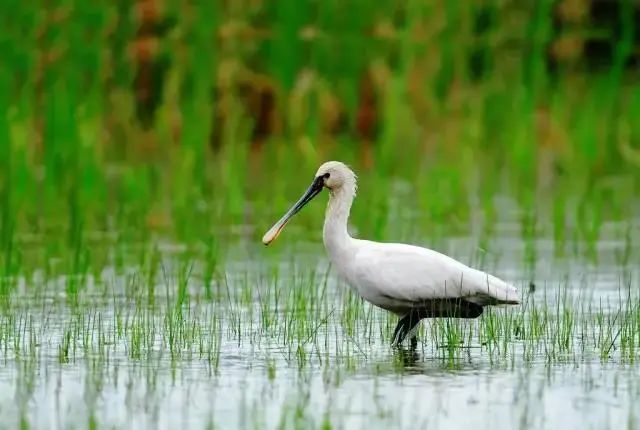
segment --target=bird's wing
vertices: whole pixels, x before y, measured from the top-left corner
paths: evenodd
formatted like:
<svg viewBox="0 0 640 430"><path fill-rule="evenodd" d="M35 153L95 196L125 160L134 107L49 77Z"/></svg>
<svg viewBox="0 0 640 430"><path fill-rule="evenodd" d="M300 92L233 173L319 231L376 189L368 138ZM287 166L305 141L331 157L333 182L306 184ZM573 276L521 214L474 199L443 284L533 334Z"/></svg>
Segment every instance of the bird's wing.
<svg viewBox="0 0 640 430"><path fill-rule="evenodd" d="M381 300L385 298L407 302L417 302L434 299L455 298L466 298L479 304L506 303L518 303L517 291L514 287L491 275L469 267L445 255L429 249L403 244L392 244L363 241L354 258L353 269L354 281L365 298L373 300Z"/></svg>

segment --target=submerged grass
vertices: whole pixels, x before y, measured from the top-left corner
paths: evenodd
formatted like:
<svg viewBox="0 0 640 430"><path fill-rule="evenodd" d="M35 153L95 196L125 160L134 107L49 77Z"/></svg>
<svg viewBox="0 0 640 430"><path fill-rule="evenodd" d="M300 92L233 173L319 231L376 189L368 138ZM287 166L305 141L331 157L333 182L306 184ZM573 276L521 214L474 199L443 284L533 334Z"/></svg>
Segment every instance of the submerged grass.
<svg viewBox="0 0 640 430"><path fill-rule="evenodd" d="M147 403L160 402L163 378L170 378L176 385L187 369L200 369L201 377L215 386L238 372L234 366L246 367L247 375L254 375L253 368L274 387L282 387L280 380L294 368L302 381L324 374L327 386L336 391L353 376L365 374L374 381L384 381L389 373L408 377L427 363L438 363L437 371L455 372L469 367L514 372L527 368L570 366L577 368L598 364L604 368L635 368L640 352L640 296L630 280L638 274L633 269L617 266L599 266L605 279L563 280L555 274L553 284L532 286L519 307L489 309L477 320L442 319L422 322L418 351L390 349L389 343L396 319L366 304L332 276L328 266L316 260L316 251L307 254L296 251L295 258L287 264L267 257L250 269L246 260L227 261L213 281L210 292L203 288L209 269L192 251L146 246L139 263L104 271L96 278L90 272L69 301L66 276L32 276L27 282L21 274L0 315L0 350L4 365L18 369L19 403L26 425L36 422L25 406L36 394L36 387L42 384L40 369L59 372L80 368L93 400L85 405L91 415L102 410L100 396L109 396L119 372L145 386ZM317 423L319 412L306 401L303 386L286 391L300 400L295 418ZM589 256L581 255L567 266L577 265L580 272L589 268ZM338 411L326 412L322 421L345 419ZM290 421L287 402L278 406L284 420ZM527 244L521 244L518 253L526 262ZM244 410L260 410L260 405L245 405ZM98 424L117 421L94 418ZM248 426L263 427L260 419ZM617 276L626 282L610 281Z"/></svg>
<svg viewBox="0 0 640 430"><path fill-rule="evenodd" d="M207 300L196 282L182 277L191 273L178 266L175 283L166 277L164 283L178 287L150 305L146 295L105 297L81 292L73 303L59 295L23 297L12 306L3 310L0 328L0 348L5 358L39 360L39 351L54 343L57 347L59 363L65 363L105 356L125 356L133 360L148 360L165 357L175 360L208 360L217 369L221 343L232 342L241 350L248 349L267 354L278 353L304 367L312 359L330 365L354 354L365 362L368 355L387 348L395 320L365 304L353 294L328 283L327 271L289 270L286 278L265 278L263 274L247 273L239 280L226 280L226 296L217 301ZM555 287L529 293L520 307L490 309L478 320L443 319L425 322L421 332L423 353L456 361L470 349L478 349L493 362L557 362L599 359L633 364L638 357L637 345L640 340L640 296L628 283L616 293L607 292L606 299L585 292L594 290L593 286L578 286L562 283ZM115 284L108 290L118 290L117 280Z"/></svg>

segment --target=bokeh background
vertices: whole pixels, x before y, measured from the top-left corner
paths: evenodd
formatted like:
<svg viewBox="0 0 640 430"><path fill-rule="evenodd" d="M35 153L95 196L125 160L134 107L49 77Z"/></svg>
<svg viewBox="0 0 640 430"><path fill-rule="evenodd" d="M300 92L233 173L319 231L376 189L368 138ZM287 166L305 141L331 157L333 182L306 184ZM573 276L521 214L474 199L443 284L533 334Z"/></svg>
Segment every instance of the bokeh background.
<svg viewBox="0 0 640 430"><path fill-rule="evenodd" d="M442 224L448 229L470 230L475 216L483 216L485 229L508 210L495 199L505 196L527 235L540 231L555 237L562 253L565 236L595 237L604 221L633 218L640 157L640 5L635 1L547 0L525 2L508 0L464 1L241 1L4 1L0 15L0 186L5 257L16 232L66 233L70 242L81 240L81 230L162 231L170 235L200 238L211 225L253 241L305 186L319 164L329 158L349 162L360 175L362 215L358 221L360 232L377 239L411 237L411 226L395 231L389 221L396 203L421 214L415 220L424 226ZM318 229L322 210L301 215L300 225Z"/></svg>

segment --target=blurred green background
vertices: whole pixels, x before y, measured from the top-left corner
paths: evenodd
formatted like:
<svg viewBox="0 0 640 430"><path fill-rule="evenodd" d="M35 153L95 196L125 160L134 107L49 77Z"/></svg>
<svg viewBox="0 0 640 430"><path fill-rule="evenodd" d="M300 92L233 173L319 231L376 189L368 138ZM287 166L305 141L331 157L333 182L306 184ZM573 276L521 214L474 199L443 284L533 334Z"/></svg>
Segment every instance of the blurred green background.
<svg viewBox="0 0 640 430"><path fill-rule="evenodd" d="M292 0L204 1L24 1L4 0L0 7L0 209L4 267L8 269L16 258L15 237L26 243L31 233L63 236L74 249L87 238L85 231L117 231L144 239L153 230L186 240L236 235L254 241L296 195L304 189L321 161L338 158L352 165L361 178L361 211L355 214L360 233L380 239L410 237L416 231L390 223L396 202L421 215L413 220L422 225L421 234L434 234L437 225L465 232L476 214L482 214L486 231L504 213L495 196L504 196L515 203L523 235L549 234L560 244L573 229L582 237L594 239L605 220L632 219L637 212L636 190L640 163L640 32L640 4L630 1L549 0L531 1L497 0L310 1ZM320 209L301 215L300 225L319 231Z"/></svg>

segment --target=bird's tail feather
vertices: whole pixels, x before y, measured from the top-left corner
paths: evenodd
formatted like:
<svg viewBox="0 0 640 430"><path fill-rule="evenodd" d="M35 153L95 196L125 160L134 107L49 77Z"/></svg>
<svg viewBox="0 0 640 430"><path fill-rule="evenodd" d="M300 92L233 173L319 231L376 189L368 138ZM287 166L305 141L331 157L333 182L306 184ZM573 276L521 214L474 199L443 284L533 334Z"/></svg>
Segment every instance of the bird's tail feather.
<svg viewBox="0 0 640 430"><path fill-rule="evenodd" d="M477 297L481 301L483 305L500 305L505 304L512 305L516 305L520 303L517 289L512 285L492 275L487 274L483 274L483 284L479 289Z"/></svg>

